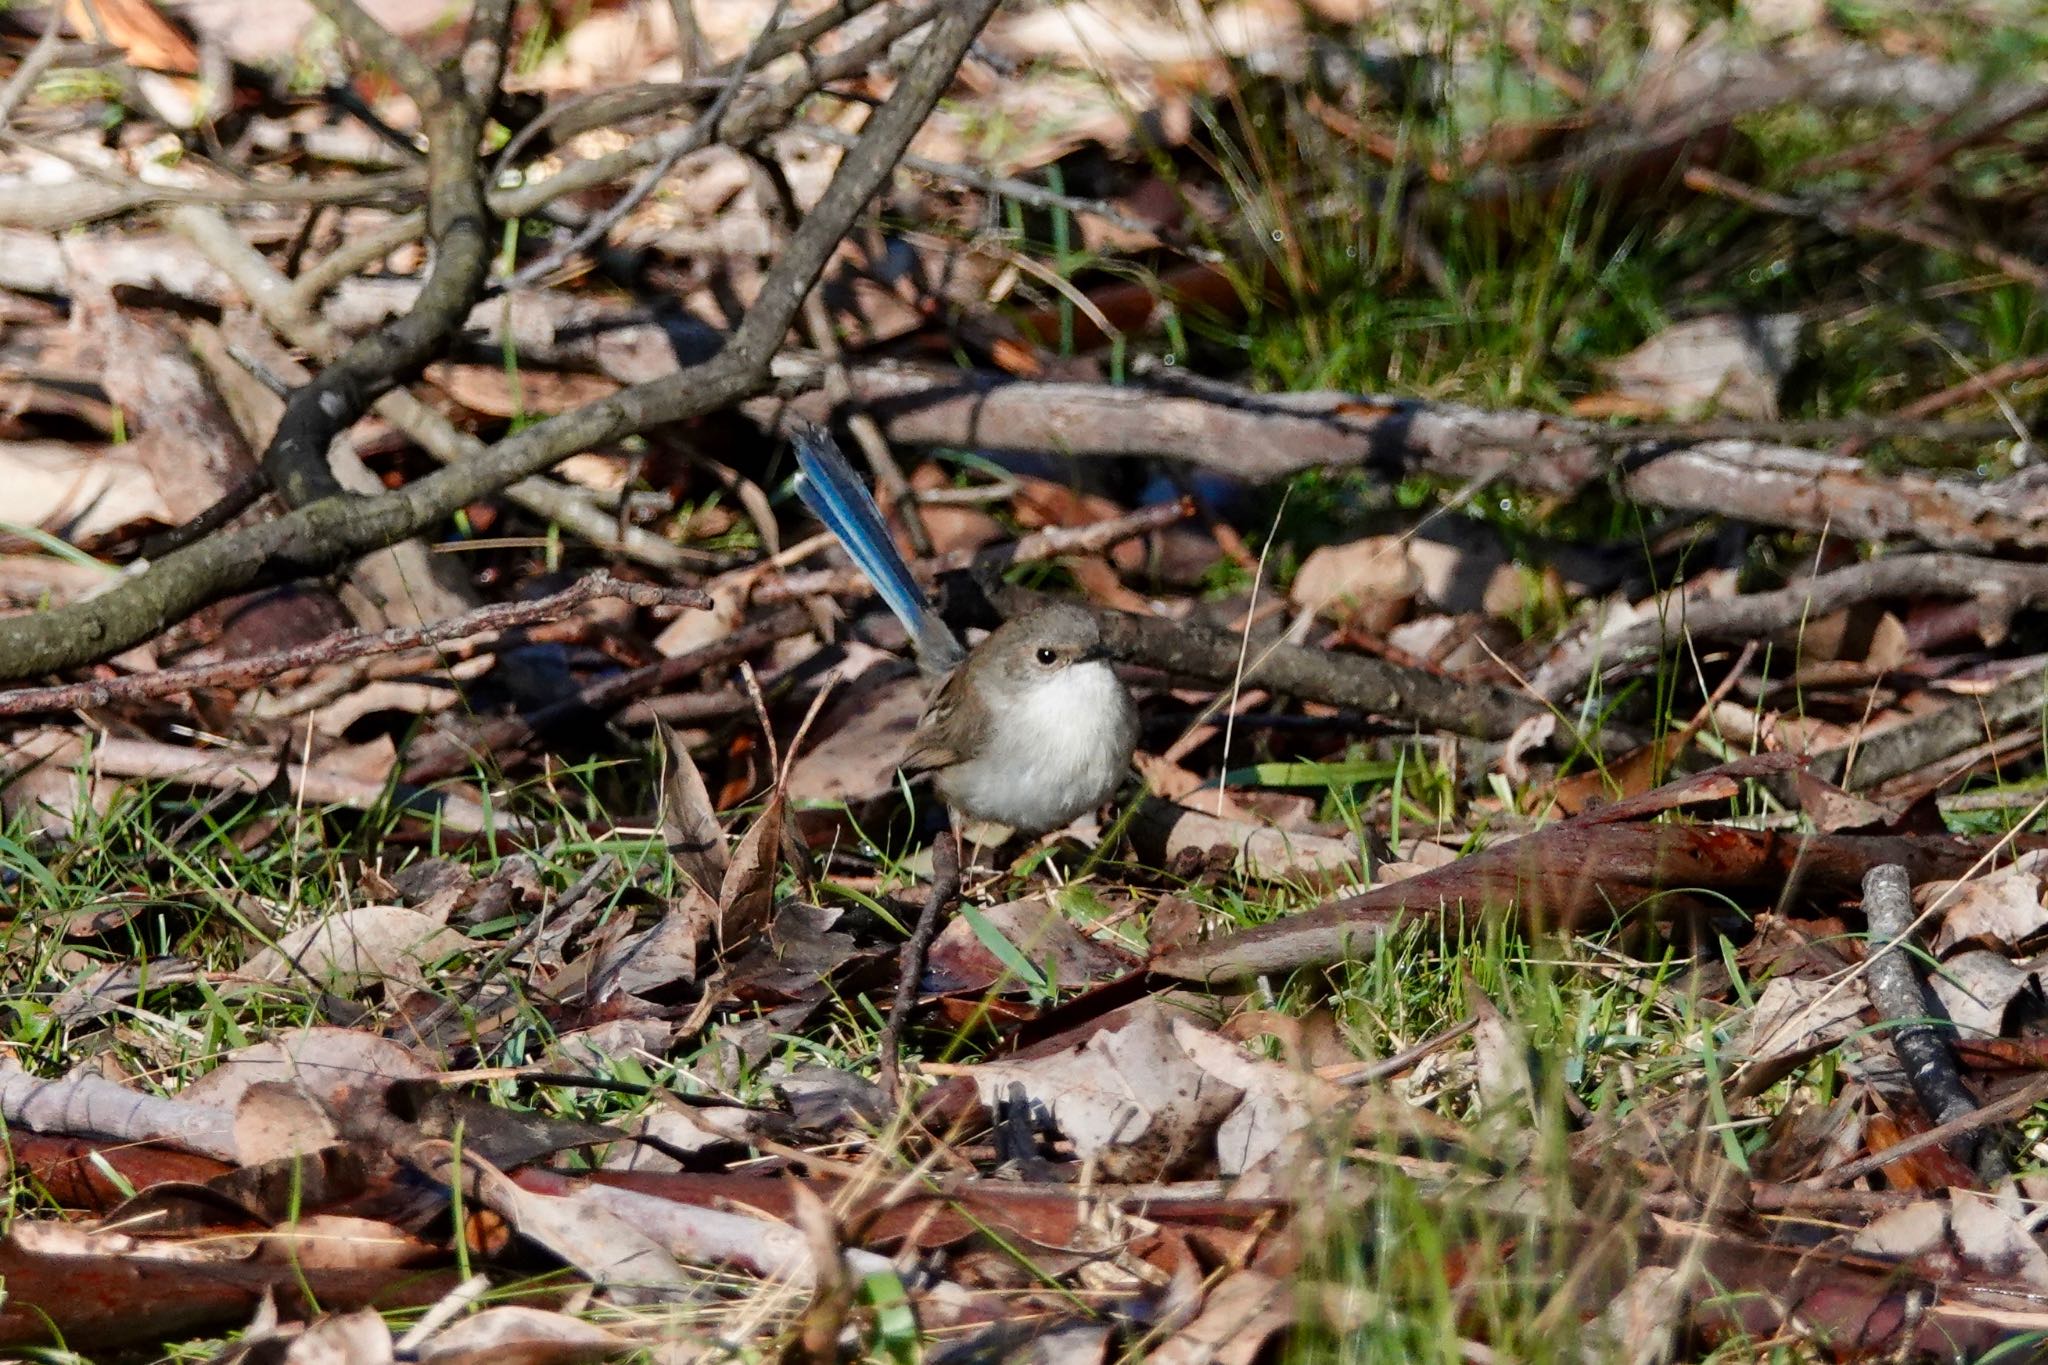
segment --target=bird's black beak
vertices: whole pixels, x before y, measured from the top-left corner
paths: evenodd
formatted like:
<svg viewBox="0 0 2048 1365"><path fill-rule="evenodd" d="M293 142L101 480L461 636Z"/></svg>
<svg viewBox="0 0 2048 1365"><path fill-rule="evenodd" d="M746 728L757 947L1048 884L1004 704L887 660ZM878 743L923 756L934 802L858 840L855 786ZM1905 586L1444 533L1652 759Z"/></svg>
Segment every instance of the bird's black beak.
<svg viewBox="0 0 2048 1365"><path fill-rule="evenodd" d="M1103 645L1098 643L1083 650L1078 657L1078 662L1107 661L1111 659L1110 651Z"/></svg>

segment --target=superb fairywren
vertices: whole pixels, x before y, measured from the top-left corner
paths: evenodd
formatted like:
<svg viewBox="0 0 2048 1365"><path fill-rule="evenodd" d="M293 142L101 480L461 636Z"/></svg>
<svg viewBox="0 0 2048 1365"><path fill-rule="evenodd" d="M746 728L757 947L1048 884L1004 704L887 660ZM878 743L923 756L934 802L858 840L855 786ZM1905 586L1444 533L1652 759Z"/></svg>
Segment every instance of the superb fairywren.
<svg viewBox="0 0 2048 1365"><path fill-rule="evenodd" d="M930 772L940 796L960 815L1034 836L1059 827L1108 800L1128 771L1139 728L1134 703L1107 661L1096 619L1078 606L1054 603L1012 618L968 651L933 610L898 551L869 492L828 433L807 426L796 433L797 493L840 542L908 632L919 665L926 674L941 679L901 763L907 773Z"/></svg>

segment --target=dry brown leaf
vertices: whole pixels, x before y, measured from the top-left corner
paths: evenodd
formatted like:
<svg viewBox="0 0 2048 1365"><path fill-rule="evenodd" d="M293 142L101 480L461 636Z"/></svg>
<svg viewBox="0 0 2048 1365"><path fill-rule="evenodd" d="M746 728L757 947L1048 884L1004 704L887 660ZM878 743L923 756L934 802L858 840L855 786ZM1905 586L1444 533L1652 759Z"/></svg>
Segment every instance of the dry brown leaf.
<svg viewBox="0 0 2048 1365"><path fill-rule="evenodd" d="M607 964L593 998L603 998L614 991L637 995L697 979L699 947L706 942L717 920L717 909L708 896L691 888L679 903L643 933L622 942L617 949L603 954Z"/></svg>
<svg viewBox="0 0 2048 1365"><path fill-rule="evenodd" d="M310 1153L335 1142L339 1138L328 1112L306 1088L296 1082L268 1081L248 1085L235 1105L234 1130L239 1160L246 1166Z"/></svg>
<svg viewBox="0 0 2048 1365"><path fill-rule="evenodd" d="M283 1356L285 1365L387 1365L394 1360L393 1341L390 1330L377 1310L366 1308L319 1319L289 1344Z"/></svg>
<svg viewBox="0 0 2048 1365"><path fill-rule="evenodd" d="M984 1063L970 1071L985 1106L1010 1101L1012 1086L1021 1085L1034 1106L1042 1109L1083 1159L1095 1159L1106 1176L1121 1180L1150 1180L1213 1160L1215 1127L1237 1106L1243 1092L1206 1072L1177 1039L1174 1025L1179 1012L1153 1001L1135 1008L1120 1026L1095 1033L1078 1046L1040 1058Z"/></svg>
<svg viewBox="0 0 2048 1365"><path fill-rule="evenodd" d="M773 910L783 830L787 809L783 789L779 785L771 792L768 802L735 851L719 890L718 942L721 954L728 959L769 925Z"/></svg>
<svg viewBox="0 0 2048 1365"><path fill-rule="evenodd" d="M2048 1289L2048 1253L2029 1229L2023 1209L2009 1197L1954 1189L1947 1200L1923 1200L1881 1215L1856 1232L1850 1245L1860 1253L1882 1256L1916 1273L1940 1280L1988 1281L2038 1294Z"/></svg>
<svg viewBox="0 0 2048 1365"><path fill-rule="evenodd" d="M1063 992L1127 973L1137 964L1125 955L1082 934L1046 896L1035 896L985 908L978 912L994 930ZM932 944L926 967L939 992L979 992L999 984L1015 992L1021 985L963 915L950 920Z"/></svg>
<svg viewBox="0 0 2048 1365"><path fill-rule="evenodd" d="M683 741L665 721L656 725L663 747L664 767L661 784L660 831L670 855L691 882L708 898L718 896L731 862L724 830L719 821L700 772Z"/></svg>
<svg viewBox="0 0 2048 1365"><path fill-rule="evenodd" d="M2008 1006L2035 981L2032 974L2016 965L2002 953L1979 949L1964 951L1946 959L1928 980L1959 1034L1972 1037L2001 1037Z"/></svg>
<svg viewBox="0 0 2048 1365"><path fill-rule="evenodd" d="M516 1305L503 1305L485 1309L455 1323L428 1340L415 1353L420 1365L574 1365L606 1359L633 1349L634 1344L597 1325L569 1315Z"/></svg>
<svg viewBox="0 0 2048 1365"><path fill-rule="evenodd" d="M1673 420L1689 420L1713 410L1732 417L1767 419L1777 416L1779 387L1796 360L1803 323L1798 314L1749 315L1715 314L1678 323L1650 338L1634 351L1602 367L1615 394L1650 405Z"/></svg>
<svg viewBox="0 0 2048 1365"><path fill-rule="evenodd" d="M427 1079L436 1071L402 1044L370 1032L334 1027L314 1027L284 1031L278 1038L229 1052L214 1069L185 1087L180 1096L188 1103L233 1110L249 1087L262 1082L295 1082L328 1105L350 1090L379 1088L391 1081Z"/></svg>
<svg viewBox="0 0 2048 1365"><path fill-rule="evenodd" d="M1472 1034L1476 1086L1483 1112L1494 1115L1511 1110L1524 1111L1535 1093L1528 1057L1528 1043L1522 1032L1509 1021L1487 995L1468 979L1466 983L1466 1002L1476 1021Z"/></svg>
<svg viewBox="0 0 2048 1365"><path fill-rule="evenodd" d="M305 1214L281 1222L259 1238L255 1259L262 1262L335 1269L376 1269L413 1265L434 1259L446 1249L442 1244L426 1241L382 1220L327 1213Z"/></svg>
<svg viewBox="0 0 2048 1365"><path fill-rule="evenodd" d="M1923 909L1940 906L1941 921L1932 938L1932 950L1939 956L1966 942L2010 952L2048 927L2048 908L2043 905L2043 873L2048 867L2048 850L2032 850L2021 855L2012 864L1980 876L1960 881L1929 882L1916 889L1915 902Z"/></svg>
<svg viewBox="0 0 2048 1365"><path fill-rule="evenodd" d="M1342 545L1319 547L1303 562L1290 590L1290 601L1296 609L1313 612L1335 621L1353 623L1375 634L1383 634L1406 618L1421 585L1421 574L1409 557L1406 537L1390 535L1370 537Z"/></svg>
<svg viewBox="0 0 2048 1365"><path fill-rule="evenodd" d="M469 939L414 909L374 904L343 911L281 936L276 946L261 950L244 964L239 975L263 980L313 985L340 994L349 994L367 985L386 982L422 989L438 979L437 964L474 946Z"/></svg>
<svg viewBox="0 0 2048 1365"><path fill-rule="evenodd" d="M708 588L713 604L708 611L683 611L659 633L653 642L656 651L666 657L677 657L722 640L739 628L745 617L748 590L746 581L736 578L713 580ZM696 534L698 517L693 517L691 531ZM720 511L724 509L712 508L705 511Z"/></svg>
<svg viewBox="0 0 2048 1365"><path fill-rule="evenodd" d="M602 376L533 368L510 371L500 366L442 362L427 367L423 377L444 391L452 400L475 413L496 419L558 414L617 393L620 383Z"/></svg>
<svg viewBox="0 0 2048 1365"><path fill-rule="evenodd" d="M500 1214L518 1233L551 1252L601 1286L622 1304L647 1304L685 1298L693 1292L693 1282L661 1245L586 1191L567 1196L540 1195L525 1190L471 1150L461 1153L462 1176L457 1177L455 1148L448 1142L423 1141L411 1156L436 1178L473 1184L476 1201Z"/></svg>
<svg viewBox="0 0 2048 1365"><path fill-rule="evenodd" d="M1242 1097L1219 1124L1214 1138L1219 1169L1226 1177L1261 1171L1279 1194L1297 1177L1299 1161L1306 1155L1300 1140L1317 1118L1344 1114L1346 1106L1342 1092L1305 1070L1253 1055L1244 1048L1183 1018L1173 1021L1173 1036L1192 1062L1210 1077L1239 1092Z"/></svg>
<svg viewBox="0 0 2048 1365"><path fill-rule="evenodd" d="M897 667L886 677L872 670L842 689L815 724L816 738L793 761L787 779L787 791L794 800L859 802L873 799L892 790L898 766L925 708L927 687L915 674Z"/></svg>
<svg viewBox="0 0 2048 1365"><path fill-rule="evenodd" d="M1246 1269L1231 1274L1209 1291L1200 1313L1194 1320L1147 1354L1149 1365L1251 1365L1262 1357L1269 1339L1292 1326L1295 1318L1294 1288L1262 1272Z"/></svg>
<svg viewBox="0 0 2048 1365"><path fill-rule="evenodd" d="M100 382L111 401L129 416L131 434L125 448L146 466L173 520L182 523L200 515L258 469L232 417L203 375L183 339L120 308L105 287L92 283L76 290L75 314L90 336L90 346L104 361Z"/></svg>
<svg viewBox="0 0 2048 1365"><path fill-rule="evenodd" d="M1686 1318L1688 1277L1681 1271L1664 1266L1644 1266L1629 1277L1629 1281L1592 1323L1587 1324L1580 1346L1581 1358L1588 1365L1658 1365L1671 1358L1672 1338Z"/></svg>
<svg viewBox="0 0 2048 1365"><path fill-rule="evenodd" d="M1158 801L1148 801L1133 824L1133 834L1140 842L1140 849L1159 866L1168 866L1186 849L1205 854L1220 847L1233 851L1232 868L1242 875L1272 881L1302 880L1349 885L1362 881L1364 863L1351 841L1312 834L1298 834L1263 825L1217 818L1206 811Z"/></svg>
<svg viewBox="0 0 2048 1365"><path fill-rule="evenodd" d="M1870 1003L1861 979L1840 983L1777 976L1766 984L1751 1012L1747 1029L1731 1050L1738 1055L1760 1063L1839 1043L1860 1028L1860 1016Z"/></svg>
<svg viewBox="0 0 2048 1365"><path fill-rule="evenodd" d="M119 445L96 449L52 441L0 442L0 487L7 489L6 520L42 529L75 543L141 521L169 524L174 519L148 470L135 452Z"/></svg>

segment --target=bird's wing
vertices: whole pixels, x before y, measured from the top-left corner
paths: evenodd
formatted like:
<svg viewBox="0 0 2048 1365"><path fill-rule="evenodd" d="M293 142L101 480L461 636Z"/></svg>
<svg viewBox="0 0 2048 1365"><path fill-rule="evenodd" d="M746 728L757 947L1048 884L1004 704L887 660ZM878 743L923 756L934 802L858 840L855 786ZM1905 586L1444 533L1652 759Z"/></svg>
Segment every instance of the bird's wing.
<svg viewBox="0 0 2048 1365"><path fill-rule="evenodd" d="M980 701L966 681L965 668L954 671L933 695L910 741L900 765L905 772L913 775L947 767L962 761L969 746L964 741L972 714L979 711Z"/></svg>

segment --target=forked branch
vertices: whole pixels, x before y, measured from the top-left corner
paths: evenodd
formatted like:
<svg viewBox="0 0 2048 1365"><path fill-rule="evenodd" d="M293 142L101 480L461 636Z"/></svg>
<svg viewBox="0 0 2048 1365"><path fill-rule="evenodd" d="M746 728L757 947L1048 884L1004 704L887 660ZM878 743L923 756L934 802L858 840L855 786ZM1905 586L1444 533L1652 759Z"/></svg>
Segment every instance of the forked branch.
<svg viewBox="0 0 2048 1365"><path fill-rule="evenodd" d="M323 497L273 520L216 534L164 558L99 596L36 615L0 620L0 678L20 678L76 666L140 642L206 604L236 592L329 570L341 562L432 528L471 501L488 496L581 450L729 405L766 387L769 363L833 250L886 180L944 90L997 0L967 0L938 12L887 101L871 117L858 145L843 157L829 186L763 281L758 298L724 348L712 359L527 428L467 460L375 497Z"/></svg>

